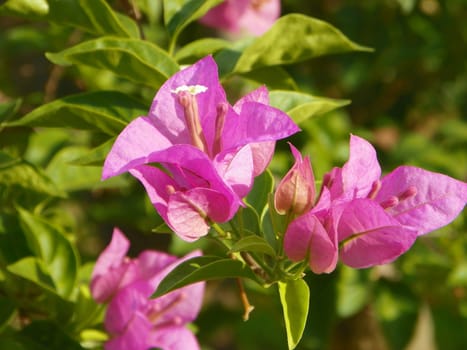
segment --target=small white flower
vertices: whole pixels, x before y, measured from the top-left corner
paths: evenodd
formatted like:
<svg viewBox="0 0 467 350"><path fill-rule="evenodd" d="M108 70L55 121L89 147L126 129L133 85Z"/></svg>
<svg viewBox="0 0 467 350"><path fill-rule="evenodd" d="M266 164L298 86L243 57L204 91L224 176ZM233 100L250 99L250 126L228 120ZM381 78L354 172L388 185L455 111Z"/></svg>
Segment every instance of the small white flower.
<svg viewBox="0 0 467 350"><path fill-rule="evenodd" d="M192 95L196 95L200 93L202 93L208 90L209 89L205 86L201 85L182 85L173 90L171 90L171 92L177 94L182 91L185 91L191 94Z"/></svg>

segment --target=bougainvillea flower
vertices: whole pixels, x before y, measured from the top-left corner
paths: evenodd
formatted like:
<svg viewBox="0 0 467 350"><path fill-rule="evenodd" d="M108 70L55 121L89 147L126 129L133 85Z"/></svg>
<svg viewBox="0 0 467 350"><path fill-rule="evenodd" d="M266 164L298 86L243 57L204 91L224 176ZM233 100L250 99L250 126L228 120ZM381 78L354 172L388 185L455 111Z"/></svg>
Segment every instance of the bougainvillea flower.
<svg viewBox="0 0 467 350"><path fill-rule="evenodd" d="M301 153L290 143L291 151L295 159L295 163L285 176L281 180L275 192L274 201L276 211L280 214L285 214L290 212L298 216L310 210L313 206L315 198L315 183L314 176L309 157L302 158Z"/></svg>
<svg viewBox="0 0 467 350"><path fill-rule="evenodd" d="M308 260L310 268L314 273L331 273L335 268L337 263L338 251L336 236L330 236L331 230L327 229L315 213L311 211L293 220L288 227L284 237L284 250L290 260L295 261Z"/></svg>
<svg viewBox="0 0 467 350"><path fill-rule="evenodd" d="M215 61L209 55L171 77L157 92L147 116L135 118L119 135L106 159L103 170L103 179L128 171L143 183L156 209L170 227L183 239L191 241L207 234L210 222L224 222L233 217L243 198L251 189L253 178L262 172L270 159L276 141L300 130L285 113L268 105L267 90L263 87L247 95L232 107L227 101L224 90L220 84ZM159 169L147 164L159 163L163 169Z"/></svg>
<svg viewBox="0 0 467 350"><path fill-rule="evenodd" d="M411 166L402 166L380 179L381 170L374 148L365 140L352 135L350 143L350 152L349 159L342 168L335 168L324 177L319 201L310 211L292 222L287 229L284 239L284 249L289 258L294 261L309 259L313 271L327 272L321 261L330 261L332 242L339 242L339 254L344 264L357 268L362 268L391 262L410 248L418 236L425 234L450 223L463 209L467 201L467 184L447 176ZM319 242L326 242L328 248L320 248L323 256L318 259L319 249L313 247L313 237L319 238Z"/></svg>
<svg viewBox="0 0 467 350"><path fill-rule="evenodd" d="M410 248L417 238L417 231L403 225L384 210L379 204L372 200L368 199L356 199L332 208L332 220L336 226L330 230L335 230L340 247L339 252L340 257L343 263L354 268L363 268L388 263L393 261Z"/></svg>
<svg viewBox="0 0 467 350"><path fill-rule="evenodd" d="M226 0L206 13L200 20L205 25L225 31L234 34L240 34L244 32L255 35L261 35L269 29L280 15L280 0Z"/></svg>
<svg viewBox="0 0 467 350"><path fill-rule="evenodd" d="M186 324L192 322L199 312L203 298L204 288L204 282L193 284L182 288L155 299L149 299L162 279L175 267L182 262L192 257L199 256L200 252L196 251L180 259L164 253L150 250L143 251L137 258L131 259L125 256L129 248L129 242L119 229L115 229L110 244L99 257L92 275L91 290L94 297L98 302L109 302L104 323L105 327L111 338L105 345L105 350L122 350L127 349L146 350L151 348L176 349L199 349L199 345L191 331L186 328Z"/></svg>
<svg viewBox="0 0 467 350"><path fill-rule="evenodd" d="M352 134L350 144L350 154L348 162L341 168L336 168L324 178L323 185L329 188L332 200L336 202L348 201L357 198L368 198L374 200L401 224L417 231L419 236L451 223L463 209L467 201L467 184L442 174L432 172L412 166L402 166L380 179L381 170L376 157L376 152L370 143Z"/></svg>
<svg viewBox="0 0 467 350"><path fill-rule="evenodd" d="M401 166L382 178L380 189L376 194L374 200L384 207L387 212L403 225L415 229L419 235L425 234L448 224L456 218L463 209L467 201L467 184L442 174L432 172L412 166Z"/></svg>

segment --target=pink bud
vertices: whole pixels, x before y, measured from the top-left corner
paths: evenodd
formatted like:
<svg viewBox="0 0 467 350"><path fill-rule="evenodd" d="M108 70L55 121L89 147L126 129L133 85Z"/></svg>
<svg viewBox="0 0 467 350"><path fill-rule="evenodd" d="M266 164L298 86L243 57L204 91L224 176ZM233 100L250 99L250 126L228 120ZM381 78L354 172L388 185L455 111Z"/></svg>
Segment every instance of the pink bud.
<svg viewBox="0 0 467 350"><path fill-rule="evenodd" d="M280 214L285 214L289 212L299 216L312 208L315 197L315 192L314 177L310 161L308 157L303 158L296 148L290 144L291 150L295 158L295 163L279 184L275 193L275 209Z"/></svg>

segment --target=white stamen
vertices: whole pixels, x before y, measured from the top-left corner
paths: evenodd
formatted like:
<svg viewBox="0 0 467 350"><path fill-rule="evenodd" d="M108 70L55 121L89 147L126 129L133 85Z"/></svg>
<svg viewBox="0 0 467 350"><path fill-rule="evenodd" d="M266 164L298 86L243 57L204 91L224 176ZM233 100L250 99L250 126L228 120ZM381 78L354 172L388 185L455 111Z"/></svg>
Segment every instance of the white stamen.
<svg viewBox="0 0 467 350"><path fill-rule="evenodd" d="M171 92L177 94L180 92L184 91L189 93L192 95L196 95L200 93L202 93L208 90L209 89L205 86L201 85L183 85L181 86L180 86L175 89L171 90Z"/></svg>

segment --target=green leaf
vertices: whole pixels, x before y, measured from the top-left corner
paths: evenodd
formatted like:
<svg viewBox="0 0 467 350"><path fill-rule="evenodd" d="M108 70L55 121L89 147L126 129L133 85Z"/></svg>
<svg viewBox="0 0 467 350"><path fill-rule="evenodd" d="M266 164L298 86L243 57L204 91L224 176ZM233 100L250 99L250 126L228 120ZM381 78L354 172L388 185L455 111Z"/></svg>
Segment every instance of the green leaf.
<svg viewBox="0 0 467 350"><path fill-rule="evenodd" d="M58 53L46 53L46 57L55 64L62 65L80 64L97 68L106 69L121 77L137 83L141 83L153 88L158 88L171 76L179 70L177 63L163 50L150 42L138 39L128 39L112 37L102 37L97 39L86 41Z"/></svg>
<svg viewBox="0 0 467 350"><path fill-rule="evenodd" d="M88 151L82 155L72 160L70 160L70 164L77 165L94 165L103 166L104 161L111 149L111 148L115 141L116 137L113 137L99 146L93 149Z"/></svg>
<svg viewBox="0 0 467 350"><path fill-rule="evenodd" d="M369 280L369 271L353 269L344 265L341 266L337 291L338 292L337 299L337 312L340 317L351 317L361 310L370 301L371 293L371 283Z"/></svg>
<svg viewBox="0 0 467 350"><path fill-rule="evenodd" d="M89 289L88 285L80 285L78 296L74 307L73 317L71 321L71 327L76 333L84 329L88 328L93 325L98 324L103 321L104 317L105 306L97 304L91 295Z"/></svg>
<svg viewBox="0 0 467 350"><path fill-rule="evenodd" d="M58 294L66 299L70 297L74 289L77 278L78 268L78 256L73 246L63 233L43 219L33 215L23 209L19 209L20 219L26 238L31 249L37 257L41 259L51 276L54 285Z"/></svg>
<svg viewBox="0 0 467 350"><path fill-rule="evenodd" d="M7 325L8 325L13 318L16 313L16 306L14 302L8 298L5 297L0 295L0 335L2 331Z"/></svg>
<svg viewBox="0 0 467 350"><path fill-rule="evenodd" d="M279 66L273 66L269 67L265 67L241 74L245 78L252 80L265 85L270 89L298 90L298 86L293 78L286 70Z"/></svg>
<svg viewBox="0 0 467 350"><path fill-rule="evenodd" d="M48 165L46 169L46 173L54 182L61 189L68 192L86 189L91 189L100 183L102 167L72 165L71 161L83 155L88 154L88 150L84 147L74 146L63 148L57 152L54 157Z"/></svg>
<svg viewBox="0 0 467 350"><path fill-rule="evenodd" d="M0 152L0 190L1 198L6 199L11 195L16 197L12 199L18 200L32 192L57 197L64 197L67 195L57 187L40 169L29 163L20 159L11 157L4 153Z"/></svg>
<svg viewBox="0 0 467 350"><path fill-rule="evenodd" d="M23 258L31 255L31 251L28 246L19 223L17 215L2 213L0 215L0 260L1 264L8 265L13 263Z"/></svg>
<svg viewBox="0 0 467 350"><path fill-rule="evenodd" d="M319 97L300 92L276 90L270 92L270 101L271 105L286 112L297 124L301 123L312 117L329 112L333 110L349 104L350 100L343 100Z"/></svg>
<svg viewBox="0 0 467 350"><path fill-rule="evenodd" d="M17 15L36 20L41 20L71 26L90 33L100 35L114 35L126 37L139 37L138 25L128 17L113 11L107 2L103 0L47 0L9 0L0 7L0 14L4 14Z"/></svg>
<svg viewBox="0 0 467 350"><path fill-rule="evenodd" d="M21 99L17 99L12 101L11 101L0 104L0 125L14 116L18 110L22 102L22 100Z"/></svg>
<svg viewBox="0 0 467 350"><path fill-rule="evenodd" d="M43 315L43 316L61 323L67 323L71 316L73 308L73 303L66 300L57 294L54 284L45 264L39 258L31 257L26 257L5 267L13 276L24 278L24 284L15 281L15 284L22 287L16 294L20 299L21 306L25 309L31 309L33 313L36 312Z"/></svg>
<svg viewBox="0 0 467 350"><path fill-rule="evenodd" d="M260 218L262 214L268 203L269 194L273 192L274 186L274 179L272 173L268 169L259 176L257 178L256 176L253 187L250 192L246 198L246 202L259 213Z"/></svg>
<svg viewBox="0 0 467 350"><path fill-rule="evenodd" d="M13 125L74 128L78 129L97 130L101 131L112 136L117 134L133 119L139 116L147 114L147 106L136 100L124 94L114 91L97 91L68 96L54 101L37 108L19 120L8 124Z"/></svg>
<svg viewBox="0 0 467 350"><path fill-rule="evenodd" d="M230 42L222 39L214 38L203 38L191 42L184 46L176 53L175 58L178 62L188 63L192 63L210 54L214 54L214 53L231 45Z"/></svg>
<svg viewBox="0 0 467 350"><path fill-rule="evenodd" d="M241 73L252 71L267 66L271 66L296 63L319 56L354 51L372 51L369 48L358 45L350 40L336 28L323 21L300 14L288 14L278 19L268 32L255 40L243 50L235 49L228 49L229 52L227 57L230 61L231 69L224 69L224 72Z"/></svg>
<svg viewBox="0 0 467 350"><path fill-rule="evenodd" d="M60 350L64 349L69 350L83 350L84 348L75 340L68 335L61 327L61 325L51 321L52 320L36 320L24 328L21 332L21 337L22 337L32 340L35 344L44 346L45 349L56 350Z"/></svg>
<svg viewBox="0 0 467 350"><path fill-rule="evenodd" d="M256 280L255 276L248 266L238 260L229 259L212 256L202 256L186 260L176 267L162 280L152 298L161 296L169 292L193 283L207 280L238 277Z"/></svg>
<svg viewBox="0 0 467 350"><path fill-rule="evenodd" d="M50 9L47 0L8 0L0 7L1 13L8 13L21 15L26 16L40 16L47 15Z"/></svg>
<svg viewBox="0 0 467 350"><path fill-rule="evenodd" d="M188 24L201 17L211 8L222 2L224 0L164 0L164 22L170 35L171 36L176 38L179 34Z"/></svg>
<svg viewBox="0 0 467 350"><path fill-rule="evenodd" d="M243 238L238 241L231 247L230 252L235 252L246 251L259 253L263 253L271 256L275 256L275 252L273 248L268 244L264 238L255 235L251 235Z"/></svg>
<svg viewBox="0 0 467 350"><path fill-rule="evenodd" d="M37 258L33 257L26 257L21 259L14 263L7 266L7 270L12 273L23 278L32 282L43 289L53 293L55 293L55 288L52 280L49 274L45 265L42 261Z"/></svg>
<svg viewBox="0 0 467 350"><path fill-rule="evenodd" d="M289 350L294 349L300 341L305 327L309 308L310 294L309 288L306 282L302 279L290 280L286 282L279 282L278 285L281 303L282 304L287 335L288 346Z"/></svg>

